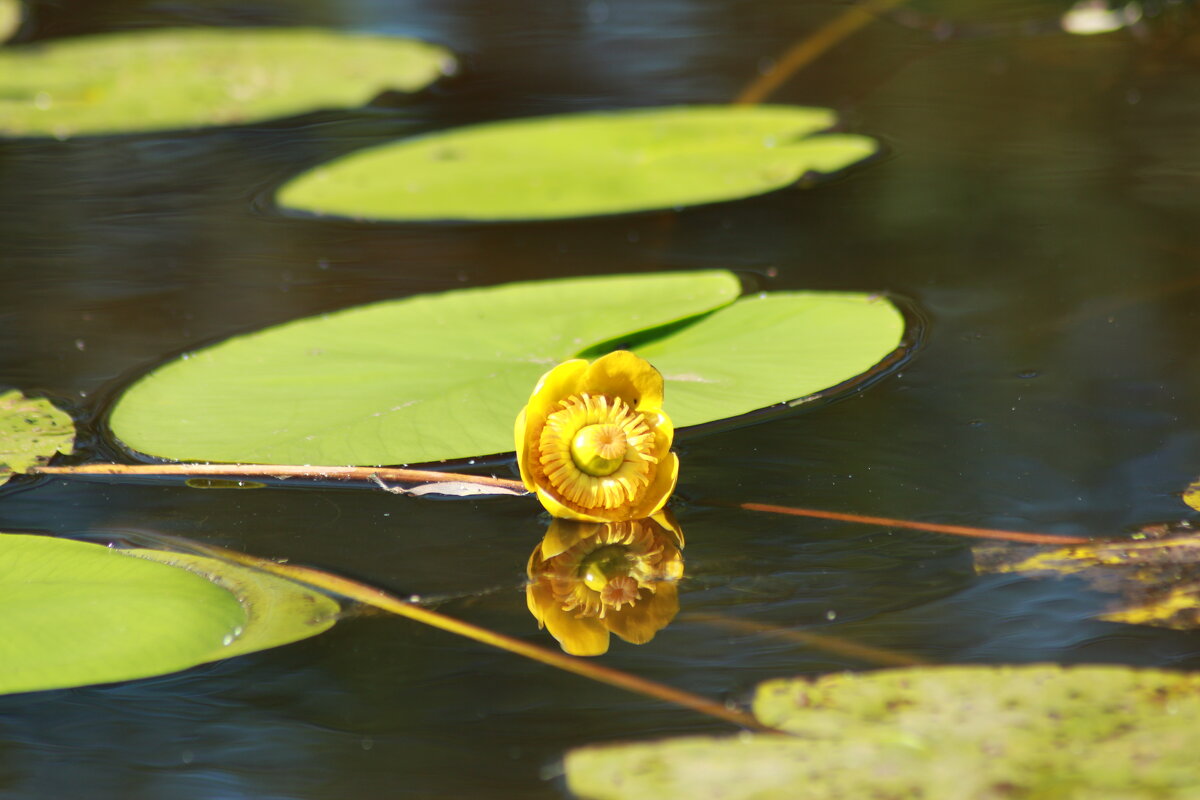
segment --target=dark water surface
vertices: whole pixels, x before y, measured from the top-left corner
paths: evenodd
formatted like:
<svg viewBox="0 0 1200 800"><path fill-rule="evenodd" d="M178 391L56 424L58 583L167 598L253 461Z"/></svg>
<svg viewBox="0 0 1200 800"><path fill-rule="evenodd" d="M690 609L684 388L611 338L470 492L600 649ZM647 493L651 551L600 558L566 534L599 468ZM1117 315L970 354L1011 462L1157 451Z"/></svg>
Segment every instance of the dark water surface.
<svg viewBox="0 0 1200 800"><path fill-rule="evenodd" d="M592 3L340 0L77 2L38 2L28 39L177 24L316 24L418 36L446 44L463 58L461 75L411 100L236 129L72 140L0 141L0 384L48 394L93 423L124 380L182 349L306 314L412 293L556 276L727 267L758 275L768 287L890 291L914 300L929 316L924 348L900 373L842 402L770 422L684 441L678 516L688 538L681 618L642 648L616 641L602 663L720 699L741 700L758 680L872 665L793 642L714 627L685 616L696 611L832 635L941 662L1104 662L1198 668L1197 635L1095 621L1106 599L1077 582L974 575L969 540L702 506L704 500L780 503L961 524L1068 534L1118 534L1147 523L1190 516L1177 493L1200 473L1200 358L1196 350L1200 294L1200 32L1195 11L1173 5L1138 31L1086 38L1044 32L1065 4L1027 1L913 7L923 14L970 14L948 39L891 19L875 23L790 81L773 100L838 107L849 128L884 139L889 155L823 187L670 214L519 225L367 225L281 217L262 203L281 178L332 155L413 132L492 117L730 99L770 57L845 8L840 3L626 0ZM718 723L400 620L367 616L304 643L148 681L0 698L0 796L18 798L555 798L564 794L556 763L565 749L584 743L728 729ZM77 481L20 482L0 494L0 530L69 534L129 528L180 535L326 568L400 592L449 597L441 611L550 646L524 607L524 565L547 520L524 499L436 502L350 489L227 491ZM115 454L94 438L84 445L103 459ZM394 332L420 347L419 330Z"/></svg>

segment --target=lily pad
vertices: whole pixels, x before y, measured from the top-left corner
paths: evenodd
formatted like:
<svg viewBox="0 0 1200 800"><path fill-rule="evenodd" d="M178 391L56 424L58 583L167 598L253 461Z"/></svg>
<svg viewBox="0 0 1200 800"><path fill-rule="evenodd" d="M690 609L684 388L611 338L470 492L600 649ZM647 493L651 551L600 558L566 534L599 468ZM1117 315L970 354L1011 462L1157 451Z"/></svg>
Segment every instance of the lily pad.
<svg viewBox="0 0 1200 800"><path fill-rule="evenodd" d="M126 680L179 671L203 663L293 642L320 633L334 624L339 607L332 599L280 578L204 557L142 550L121 551L94 544L45 536L0 534L0 664L0 693L23 692Z"/></svg>
<svg viewBox="0 0 1200 800"><path fill-rule="evenodd" d="M5 483L13 473L23 473L31 466L45 464L55 453L70 454L73 449L75 430L71 417L43 398L28 398L15 389L0 395L0 484Z"/></svg>
<svg viewBox="0 0 1200 800"><path fill-rule="evenodd" d="M487 123L400 141L350 154L298 176L279 190L277 200L285 208L328 215L381 220L508 220L564 218L686 206L753 196L792 184L811 174L836 172L877 152L877 142L860 135L823 133L836 122L829 109L782 106L697 106L576 114Z"/></svg>
<svg viewBox="0 0 1200 800"><path fill-rule="evenodd" d="M323 109L361 106L385 90L416 91L451 69L454 61L446 49L417 41L301 28L277 29L238 29L192 28L111 33L0 48L0 135L67 137L72 135L149 131L247 123Z"/></svg>
<svg viewBox="0 0 1200 800"><path fill-rule="evenodd" d="M6 41L17 31L20 26L22 18L22 6L20 0L0 0L0 42Z"/></svg>
<svg viewBox="0 0 1200 800"><path fill-rule="evenodd" d="M1067 667L1038 665L1021 667L978 666L906 669L767 682L757 689L753 711L763 723L782 729L793 736L692 737L647 743L583 748L569 752L565 764L569 787L579 798L597 800L677 797L770 800L888 797L898 800L959 800L963 798L1121 798L1125 800L1195 797L1197 735L1193 722L1200 709L1200 675L1110 666Z"/></svg>
<svg viewBox="0 0 1200 800"><path fill-rule="evenodd" d="M861 295L784 292L736 299L740 284L730 272L712 271L529 282L390 301L301 320L234 338L167 363L134 383L118 400L108 420L111 431L129 450L164 459L267 463L384 465L464 458L511 451L513 421L540 376L553 365L603 344L633 339L633 349L661 368L666 378L666 410L678 427L700 424L810 395L874 368L898 349L905 330L903 315L886 299Z"/></svg>

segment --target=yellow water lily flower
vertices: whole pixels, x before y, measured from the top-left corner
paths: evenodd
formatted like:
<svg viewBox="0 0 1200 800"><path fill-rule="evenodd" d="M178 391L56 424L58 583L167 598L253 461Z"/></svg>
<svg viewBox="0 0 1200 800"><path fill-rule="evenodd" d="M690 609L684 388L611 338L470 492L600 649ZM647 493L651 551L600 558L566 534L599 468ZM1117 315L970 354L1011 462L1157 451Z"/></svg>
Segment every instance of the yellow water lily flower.
<svg viewBox="0 0 1200 800"><path fill-rule="evenodd" d="M578 358L560 364L542 377L515 423L515 440L521 477L528 491L535 492L546 509L556 517L598 522L639 519L651 516L664 506L674 489L678 474L678 459L671 450L674 428L663 410L663 377L646 361L627 351L614 351L590 363Z"/></svg>
<svg viewBox="0 0 1200 800"><path fill-rule="evenodd" d="M653 518L612 523L591 523L555 519L528 563L527 605L541 627L545 627L568 654L583 656L601 655L608 650L611 633L632 644L647 643L677 615L679 609L677 583L683 573L682 532L666 511Z"/></svg>

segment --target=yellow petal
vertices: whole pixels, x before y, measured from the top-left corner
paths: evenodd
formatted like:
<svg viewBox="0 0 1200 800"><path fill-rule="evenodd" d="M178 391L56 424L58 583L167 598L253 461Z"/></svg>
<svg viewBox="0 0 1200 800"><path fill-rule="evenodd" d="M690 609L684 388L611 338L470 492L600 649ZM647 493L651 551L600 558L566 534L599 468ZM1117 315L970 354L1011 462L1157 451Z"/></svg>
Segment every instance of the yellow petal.
<svg viewBox="0 0 1200 800"><path fill-rule="evenodd" d="M600 620L590 617L578 617L572 612L563 611L557 603L552 602L541 608L542 614L539 619L565 652L579 656L589 656L600 655L608 651L610 635L608 630Z"/></svg>
<svg viewBox="0 0 1200 800"><path fill-rule="evenodd" d="M594 522L583 522L575 520L555 518L547 529L542 542L540 552L542 558L547 560L561 554L585 539L592 537L604 530L603 524Z"/></svg>
<svg viewBox="0 0 1200 800"><path fill-rule="evenodd" d="M582 379L587 391L594 393L620 397L637 410L651 415L662 408L664 384L661 374L647 362L629 351L619 350L610 353L591 363Z"/></svg>
<svg viewBox="0 0 1200 800"><path fill-rule="evenodd" d="M648 589L641 589L639 600L635 603L607 613L605 622L610 630L624 640L633 644L643 644L652 640L659 631L667 626L679 611L677 586L672 582L657 583L653 592Z"/></svg>
<svg viewBox="0 0 1200 800"><path fill-rule="evenodd" d="M609 516L603 516L605 509L583 510L577 510L562 503L548 487L543 487L539 485L536 489L537 497L547 511L556 518L589 522L603 522L612 521L617 517L624 513L624 509L616 509L608 510Z"/></svg>
<svg viewBox="0 0 1200 800"><path fill-rule="evenodd" d="M579 391L578 385L589 363L582 359L574 359L562 363L546 373L540 378L526 406L519 414L514 427L514 436L519 468L523 483L529 491L535 491L536 487L530 465L536 458L536 448L546 417L552 412L559 401Z"/></svg>
<svg viewBox="0 0 1200 800"><path fill-rule="evenodd" d="M680 550L684 548L685 542L682 530L673 513L669 509L664 509L651 516L651 520L658 525Z"/></svg>
<svg viewBox="0 0 1200 800"><path fill-rule="evenodd" d="M632 509L629 518L636 519L652 517L663 509L673 492L677 483L679 467L679 462L675 453L667 452L661 459L654 473L651 484L647 487L639 505L636 509Z"/></svg>

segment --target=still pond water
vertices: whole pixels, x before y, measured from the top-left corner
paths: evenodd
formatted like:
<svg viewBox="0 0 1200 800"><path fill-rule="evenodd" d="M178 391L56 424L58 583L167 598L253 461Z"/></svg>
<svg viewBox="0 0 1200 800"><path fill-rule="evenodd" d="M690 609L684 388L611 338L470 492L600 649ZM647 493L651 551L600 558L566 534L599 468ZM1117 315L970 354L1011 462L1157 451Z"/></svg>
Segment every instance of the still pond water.
<svg viewBox="0 0 1200 800"><path fill-rule="evenodd" d="M790 44L845 8L833 2L634 0L480 2L64 0L38 3L25 39L182 24L308 24L416 36L448 45L464 62L460 75L411 100L236 129L0 144L0 384L48 394L93 424L124 381L176 352L280 321L373 300L523 279L717 267L741 270L771 288L888 291L913 301L927 317L922 350L899 373L843 401L761 424L684 439L677 514L688 540L679 619L642 648L617 641L600 663L736 703L761 679L873 666L793 641L717 627L699 617L714 614L832 636L948 663L1106 662L1200 668L1197 635L1095 621L1107 599L1077 582L974 575L969 540L712 507L708 500L780 503L941 522L1068 534L1117 534L1150 522L1189 517L1177 493L1200 473L1200 243L1195 222L1200 206L1200 27L1192 7L1169 5L1140 29L1087 38L1055 32L1061 2L921 3L869 27L793 78L772 100L837 107L849 128L886 141L887 156L819 188L674 213L537 224L367 225L279 216L262 201L284 177L334 155L408 134L479 120L569 111L726 100ZM0 698L0 796L7 798L557 798L565 795L557 763L565 749L586 743L729 730L718 723L397 619L363 615L307 642L153 680ZM352 489L224 491L79 481L21 482L0 494L0 530L73 534L134 529L184 536L320 567L439 603L443 612L551 646L525 610L524 565L547 520L524 498L432 502ZM98 459L116 456L93 429L84 446ZM395 331L420 348L421 331Z"/></svg>

